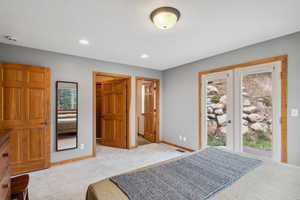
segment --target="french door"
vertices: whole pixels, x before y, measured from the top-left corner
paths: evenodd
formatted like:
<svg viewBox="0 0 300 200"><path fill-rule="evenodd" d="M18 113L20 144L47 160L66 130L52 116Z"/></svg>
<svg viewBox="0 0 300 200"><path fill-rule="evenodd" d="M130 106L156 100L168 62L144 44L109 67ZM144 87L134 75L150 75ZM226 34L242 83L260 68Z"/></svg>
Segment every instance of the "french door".
<svg viewBox="0 0 300 200"><path fill-rule="evenodd" d="M280 148L281 144L280 129L281 98L280 79L280 62L274 62L265 64L228 70L220 72L208 74L201 77L201 128L201 139L203 146L222 146L236 152L244 152L253 154L259 157L265 157L280 161L281 159L281 152Z"/></svg>
<svg viewBox="0 0 300 200"><path fill-rule="evenodd" d="M226 147L233 150L233 99L233 75L232 71L223 71L225 72L220 72L206 75L202 80L203 92L202 96L203 98L203 118L202 116L203 132L205 133L202 141L205 141L205 145L210 146L221 146Z"/></svg>

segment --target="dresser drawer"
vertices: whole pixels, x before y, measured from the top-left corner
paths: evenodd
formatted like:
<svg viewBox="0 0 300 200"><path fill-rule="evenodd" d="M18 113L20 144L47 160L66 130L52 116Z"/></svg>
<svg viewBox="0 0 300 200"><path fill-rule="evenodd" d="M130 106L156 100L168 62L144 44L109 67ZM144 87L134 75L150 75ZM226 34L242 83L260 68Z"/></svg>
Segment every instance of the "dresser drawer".
<svg viewBox="0 0 300 200"><path fill-rule="evenodd" d="M7 199L8 197L9 195L10 197L10 174L8 169L4 175L5 176L1 179L0 186L0 198L1 200L3 199Z"/></svg>
<svg viewBox="0 0 300 200"><path fill-rule="evenodd" d="M0 180L2 180L2 178L6 172L7 169L9 165L9 151L8 153L9 147L9 143L7 142L3 144L0 148L0 164L1 162L0 169Z"/></svg>

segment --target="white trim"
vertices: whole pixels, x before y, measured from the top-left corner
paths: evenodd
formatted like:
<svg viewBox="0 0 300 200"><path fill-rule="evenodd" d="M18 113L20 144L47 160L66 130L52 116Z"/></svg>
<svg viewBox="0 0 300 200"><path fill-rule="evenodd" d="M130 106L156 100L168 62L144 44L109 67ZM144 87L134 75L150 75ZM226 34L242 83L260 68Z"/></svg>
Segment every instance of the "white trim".
<svg viewBox="0 0 300 200"><path fill-rule="evenodd" d="M238 68L204 75L201 75L201 112L203 116L201 116L201 134L202 148L207 147L207 124L206 115L207 111L206 104L206 92L207 82L213 80L222 78L222 79L226 78L228 83L227 87L228 89L227 93L228 97L227 106L230 106L226 113L228 114L227 119L230 119L232 121L231 132L236 134L231 134L232 138L227 130L227 148L232 150L235 152L241 152L243 147L242 140L242 132L241 128L242 116L242 95L241 91L242 83L242 78L244 75L251 74L267 72L272 72L272 111L273 115L272 124L272 136L273 134L272 142L273 160L281 161L281 121L280 123L281 114L281 61L273 62L249 66L249 67ZM239 106L232 106L234 105L241 105Z"/></svg>

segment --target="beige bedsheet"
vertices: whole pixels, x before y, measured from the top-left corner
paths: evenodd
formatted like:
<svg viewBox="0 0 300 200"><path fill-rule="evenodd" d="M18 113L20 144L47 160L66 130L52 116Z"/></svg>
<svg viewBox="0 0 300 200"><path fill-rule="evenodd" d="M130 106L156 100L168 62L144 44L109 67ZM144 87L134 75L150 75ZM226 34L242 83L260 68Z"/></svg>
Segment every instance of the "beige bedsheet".
<svg viewBox="0 0 300 200"><path fill-rule="evenodd" d="M214 200L300 200L300 168L294 166L268 161L264 161L264 163L244 176L233 184L212 198ZM129 200L127 196L113 183L108 179L106 179L90 185L88 188L86 196L86 200ZM139 171L148 168L158 166L181 158L177 158L143 168L134 171Z"/></svg>

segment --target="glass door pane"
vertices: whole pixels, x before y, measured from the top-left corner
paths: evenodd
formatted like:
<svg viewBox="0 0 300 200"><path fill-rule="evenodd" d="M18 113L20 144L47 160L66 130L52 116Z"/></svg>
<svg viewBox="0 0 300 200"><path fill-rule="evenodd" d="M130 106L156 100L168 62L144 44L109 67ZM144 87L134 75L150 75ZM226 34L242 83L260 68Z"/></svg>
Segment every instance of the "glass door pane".
<svg viewBox="0 0 300 200"><path fill-rule="evenodd" d="M205 141L206 145L211 146L224 146L232 148L232 126L231 122L232 116L232 80L231 71L226 72L218 73L210 75L204 77L205 81L204 96L204 111L205 137Z"/></svg>
<svg viewBox="0 0 300 200"><path fill-rule="evenodd" d="M260 156L272 158L273 138L273 88L272 71L265 72L246 74L242 75L241 99L242 107L241 131L242 139L242 151Z"/></svg>

